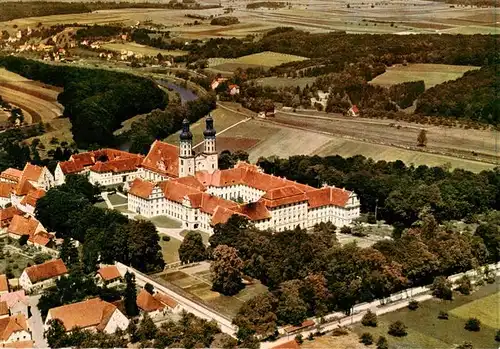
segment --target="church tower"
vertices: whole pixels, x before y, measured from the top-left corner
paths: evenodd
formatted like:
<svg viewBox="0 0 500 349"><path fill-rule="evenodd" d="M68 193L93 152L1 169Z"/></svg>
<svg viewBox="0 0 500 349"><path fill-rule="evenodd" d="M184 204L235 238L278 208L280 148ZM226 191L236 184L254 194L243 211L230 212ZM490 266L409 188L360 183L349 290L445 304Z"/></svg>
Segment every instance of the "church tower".
<svg viewBox="0 0 500 349"><path fill-rule="evenodd" d="M213 124L214 123L211 113L206 118L205 123L206 121L206 127L204 131L204 151L203 153L206 159L206 169L209 173L213 173L214 171L218 170L218 154L216 148L216 131Z"/></svg>
<svg viewBox="0 0 500 349"><path fill-rule="evenodd" d="M195 171L195 158L193 153L192 144L193 135L192 134L189 127L189 121L186 119L184 119L182 125L182 132L180 133L179 162L179 177L183 177L190 176L194 175Z"/></svg>

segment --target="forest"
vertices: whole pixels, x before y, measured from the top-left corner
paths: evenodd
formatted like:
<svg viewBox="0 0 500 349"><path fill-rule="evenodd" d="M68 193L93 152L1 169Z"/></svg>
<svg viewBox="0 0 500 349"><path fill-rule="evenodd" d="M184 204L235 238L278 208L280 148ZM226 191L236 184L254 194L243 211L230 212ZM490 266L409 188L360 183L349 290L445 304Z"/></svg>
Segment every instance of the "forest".
<svg viewBox="0 0 500 349"><path fill-rule="evenodd" d="M396 232L401 232L403 228L409 227L416 222L422 209L428 208L438 221L467 219L474 220L475 215L485 213L492 209L500 210L500 175L497 170L485 171L477 174L461 169L450 171L440 167L417 166L407 166L399 160L392 162L380 161L376 162L361 155L348 158L337 156L293 156L287 159L273 158L260 158L258 163L266 173L283 176L296 181L318 187L324 183L354 191L360 199L362 212L374 213L377 206L378 219L382 219L395 226Z"/></svg>
<svg viewBox="0 0 500 349"><path fill-rule="evenodd" d="M50 65L14 56L0 57L0 66L30 79L52 85L63 87L64 91L58 95L58 101L65 107L64 116L70 118L72 125L72 131L76 144L81 148L91 148L114 145L115 141L113 132L120 127L120 123L133 116L149 112L154 109L165 109L168 100L167 96L152 80L134 75L106 70Z"/></svg>

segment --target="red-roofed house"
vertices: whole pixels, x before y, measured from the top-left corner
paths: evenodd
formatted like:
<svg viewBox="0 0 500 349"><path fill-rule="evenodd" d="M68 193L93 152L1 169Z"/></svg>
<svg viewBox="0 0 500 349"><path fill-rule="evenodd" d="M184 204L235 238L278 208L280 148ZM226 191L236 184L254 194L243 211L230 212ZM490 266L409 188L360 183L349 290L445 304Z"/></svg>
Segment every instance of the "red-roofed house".
<svg viewBox="0 0 500 349"><path fill-rule="evenodd" d="M53 284L54 280L67 273L67 269L62 260L60 259L54 259L38 265L34 265L25 269L24 270L19 279L19 284L25 291L29 292L44 288L49 286Z"/></svg>
<svg viewBox="0 0 500 349"><path fill-rule="evenodd" d="M9 237L17 239L24 235L28 235L29 236L27 244L36 246L46 250L48 252L52 252L50 249L54 247L55 241L54 243L55 236L46 232L43 226L39 221L34 218L30 216L26 217L19 215L15 215L12 220L7 230Z"/></svg>
<svg viewBox="0 0 500 349"><path fill-rule="evenodd" d="M95 298L50 309L47 315L44 327L46 330L49 326L48 324L51 319L59 319L68 333L76 327L81 329L96 330L111 334L116 332L117 329L126 330L129 324L127 317L114 305L98 298Z"/></svg>
<svg viewBox="0 0 500 349"><path fill-rule="evenodd" d="M0 209L0 228L4 228L9 226L14 216L18 215L22 215L20 214L24 213L14 206L10 206L10 207L4 209Z"/></svg>
<svg viewBox="0 0 500 349"><path fill-rule="evenodd" d="M178 313L182 310L179 304L175 300L168 296L162 293L158 292L152 295L147 291L145 289L141 289L137 297L136 301L137 305L141 311L148 313L151 318L154 319L159 318L164 316L170 312Z"/></svg>
<svg viewBox="0 0 500 349"><path fill-rule="evenodd" d="M111 265L107 266L101 266L96 275L99 283L104 284L108 286L113 285L120 282L122 278L120 273L118 269L115 265Z"/></svg>
<svg viewBox="0 0 500 349"><path fill-rule="evenodd" d="M352 105L352 106L348 111L348 115L354 117L360 116L359 115L359 110L357 106L356 105Z"/></svg>
<svg viewBox="0 0 500 349"><path fill-rule="evenodd" d="M0 295L0 302L5 302L9 311L11 315L22 314L27 318L28 317L28 313L29 299L26 295L24 290L18 290L18 291L6 293Z"/></svg>
<svg viewBox="0 0 500 349"><path fill-rule="evenodd" d="M11 194L14 189L16 185L14 183L6 182L0 182L0 207L5 207L6 205L11 203Z"/></svg>
<svg viewBox="0 0 500 349"><path fill-rule="evenodd" d="M31 341L31 333L29 327L28 322L26 318L23 314L18 314L0 319L0 343L7 346L11 343L22 341Z"/></svg>

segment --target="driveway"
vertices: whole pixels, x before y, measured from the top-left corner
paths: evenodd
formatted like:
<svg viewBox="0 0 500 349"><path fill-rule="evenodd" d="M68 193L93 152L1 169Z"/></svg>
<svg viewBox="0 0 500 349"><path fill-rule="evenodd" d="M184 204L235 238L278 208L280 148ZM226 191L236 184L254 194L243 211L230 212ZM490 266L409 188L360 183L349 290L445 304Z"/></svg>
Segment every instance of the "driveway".
<svg viewBox="0 0 500 349"><path fill-rule="evenodd" d="M41 314L37 306L41 295L37 295L35 296L29 296L29 301L31 308L31 316L28 320L29 325L32 332L32 339L36 348L48 348L48 345L43 335L44 329Z"/></svg>

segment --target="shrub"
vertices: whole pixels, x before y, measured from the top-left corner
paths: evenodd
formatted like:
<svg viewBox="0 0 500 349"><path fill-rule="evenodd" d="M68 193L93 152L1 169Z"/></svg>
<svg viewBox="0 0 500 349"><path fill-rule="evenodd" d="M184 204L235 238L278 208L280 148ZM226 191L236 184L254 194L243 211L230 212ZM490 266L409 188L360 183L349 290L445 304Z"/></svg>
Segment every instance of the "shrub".
<svg viewBox="0 0 500 349"><path fill-rule="evenodd" d="M307 336L308 340L312 341L314 338L314 337L313 333L309 333L308 338Z"/></svg>
<svg viewBox="0 0 500 349"><path fill-rule="evenodd" d="M146 291L152 295L154 294L154 288L152 284L148 283L147 282L144 286L144 288Z"/></svg>
<svg viewBox="0 0 500 349"><path fill-rule="evenodd" d="M463 342L462 344L457 346L456 349L473 349L473 347L472 343L468 342Z"/></svg>
<svg viewBox="0 0 500 349"><path fill-rule="evenodd" d="M209 23L212 25L217 25L226 26L239 23L239 19L236 17L227 16L225 17L220 17L212 19L213 20Z"/></svg>
<svg viewBox="0 0 500 349"><path fill-rule="evenodd" d="M303 338L302 334L299 334L295 336L295 340L299 345L303 343Z"/></svg>
<svg viewBox="0 0 500 349"><path fill-rule="evenodd" d="M472 331L476 332L480 331L480 320L476 318L469 318L465 324L464 328L469 331Z"/></svg>
<svg viewBox="0 0 500 349"><path fill-rule="evenodd" d="M402 337L407 335L407 328L405 324L404 326L404 323L398 320L390 325L389 327L388 334L398 337Z"/></svg>
<svg viewBox="0 0 500 349"><path fill-rule="evenodd" d="M362 321L361 320L363 326L377 327L377 315L370 310L368 310L368 312L363 316Z"/></svg>
<svg viewBox="0 0 500 349"><path fill-rule="evenodd" d="M459 279L457 283L458 284L457 291L458 291L464 295L469 295L472 289L470 278L465 275Z"/></svg>
<svg viewBox="0 0 500 349"><path fill-rule="evenodd" d="M431 286L432 293L435 297L446 300L452 300L452 294L451 283L445 277L441 276L435 278L432 285Z"/></svg>
<svg viewBox="0 0 500 349"><path fill-rule="evenodd" d="M360 342L366 345L371 345L373 342L373 337L370 333L364 332L360 337Z"/></svg>
<svg viewBox="0 0 500 349"><path fill-rule="evenodd" d="M448 320L449 316L447 312L443 311L440 311L438 315L438 319L441 319Z"/></svg>
<svg viewBox="0 0 500 349"><path fill-rule="evenodd" d="M22 235L18 240L19 245L22 246L26 245L27 242L29 238L29 235Z"/></svg>
<svg viewBox="0 0 500 349"><path fill-rule="evenodd" d="M337 327L339 328L335 328L332 332L332 336L341 336L348 335L349 333L349 331L343 327Z"/></svg>
<svg viewBox="0 0 500 349"><path fill-rule="evenodd" d="M417 310L419 306L419 302L415 300L411 300L408 305L408 308L411 310Z"/></svg>
<svg viewBox="0 0 500 349"><path fill-rule="evenodd" d="M500 342L500 330L497 330L495 337L495 341Z"/></svg>
<svg viewBox="0 0 500 349"><path fill-rule="evenodd" d="M170 241L170 237L166 235L163 235L162 237L162 241L166 241L166 242Z"/></svg>
<svg viewBox="0 0 500 349"><path fill-rule="evenodd" d="M19 267L20 266L16 263L13 263L12 266L13 269L18 269Z"/></svg>
<svg viewBox="0 0 500 349"><path fill-rule="evenodd" d="M348 235L352 234L352 230L351 227L347 226L345 226L340 229L340 233L345 234L350 234Z"/></svg>
<svg viewBox="0 0 500 349"><path fill-rule="evenodd" d="M495 283L495 277L491 276L487 278L486 281L488 284L492 284Z"/></svg>
<svg viewBox="0 0 500 349"><path fill-rule="evenodd" d="M385 337L381 336L380 336L377 341L376 345L376 349L387 349L389 348L387 339Z"/></svg>

